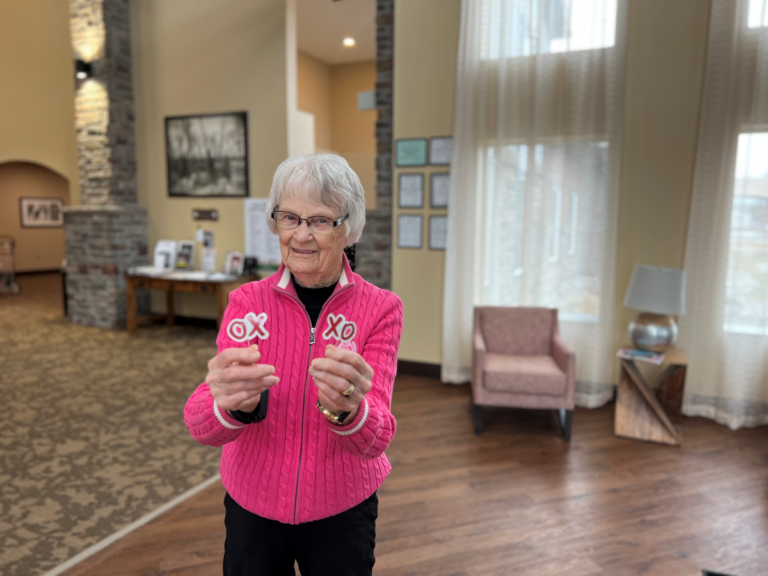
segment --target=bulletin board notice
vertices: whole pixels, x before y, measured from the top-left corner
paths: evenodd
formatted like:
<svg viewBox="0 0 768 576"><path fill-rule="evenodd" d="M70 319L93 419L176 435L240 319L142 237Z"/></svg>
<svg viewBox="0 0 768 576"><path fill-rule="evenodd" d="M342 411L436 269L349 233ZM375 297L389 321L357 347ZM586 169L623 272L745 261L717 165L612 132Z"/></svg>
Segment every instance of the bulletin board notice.
<svg viewBox="0 0 768 576"><path fill-rule="evenodd" d="M245 254L249 257L257 257L259 265L278 265L282 262L278 237L272 233L268 226L265 213L267 198L245 198L244 203L245 225Z"/></svg>

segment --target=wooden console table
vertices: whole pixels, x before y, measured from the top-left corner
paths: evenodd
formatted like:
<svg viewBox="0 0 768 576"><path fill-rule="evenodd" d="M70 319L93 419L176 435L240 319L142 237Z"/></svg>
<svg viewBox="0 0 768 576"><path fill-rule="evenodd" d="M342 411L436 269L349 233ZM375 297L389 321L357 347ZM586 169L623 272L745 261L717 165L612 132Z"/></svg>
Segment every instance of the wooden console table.
<svg viewBox="0 0 768 576"><path fill-rule="evenodd" d="M673 349L666 352L662 365L667 367L651 387L640 372L634 360L621 359L621 376L617 394L614 433L619 436L679 446L682 440L680 425L682 421L682 407L688 360L684 350Z"/></svg>
<svg viewBox="0 0 768 576"><path fill-rule="evenodd" d="M174 326L174 293L178 292L187 293L205 293L215 295L217 300L217 324L220 328L230 292L246 283L259 280L258 276L253 275L219 280L203 279L181 279L170 274L159 276L152 276L133 274L128 274L126 290L127 298L127 329L129 334L133 335L139 325L159 320L164 318L168 326ZM138 317L137 312L136 289L162 290L166 292L167 314Z"/></svg>

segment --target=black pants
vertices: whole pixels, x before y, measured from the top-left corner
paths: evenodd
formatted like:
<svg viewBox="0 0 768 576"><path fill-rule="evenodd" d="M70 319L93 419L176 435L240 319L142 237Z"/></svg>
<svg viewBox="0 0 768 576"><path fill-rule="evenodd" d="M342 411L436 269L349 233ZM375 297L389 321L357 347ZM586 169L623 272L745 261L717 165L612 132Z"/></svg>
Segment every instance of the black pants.
<svg viewBox="0 0 768 576"><path fill-rule="evenodd" d="M293 561L297 561L302 576L360 576L371 575L374 562L375 526L378 510L378 500L375 492L368 499L351 509L332 517L296 525L289 525L261 517L244 509L227 494L224 501L226 512L225 519L226 535L223 576L295 576Z"/></svg>

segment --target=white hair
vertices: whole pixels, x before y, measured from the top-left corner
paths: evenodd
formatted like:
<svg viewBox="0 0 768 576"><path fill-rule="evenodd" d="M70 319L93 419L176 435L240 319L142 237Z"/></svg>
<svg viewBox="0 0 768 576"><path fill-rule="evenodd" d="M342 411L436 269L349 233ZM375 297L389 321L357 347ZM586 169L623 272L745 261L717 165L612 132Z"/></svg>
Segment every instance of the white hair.
<svg viewBox="0 0 768 576"><path fill-rule="evenodd" d="M314 203L332 208L339 211L339 217L349 214L349 218L344 223L346 227L346 245L350 246L359 240L365 224L365 200L363 188L358 177L343 157L328 154L292 156L280 164L275 173L266 206L266 216L269 228L275 235L277 231L276 224L271 215L273 211L278 208L283 198L302 198Z"/></svg>

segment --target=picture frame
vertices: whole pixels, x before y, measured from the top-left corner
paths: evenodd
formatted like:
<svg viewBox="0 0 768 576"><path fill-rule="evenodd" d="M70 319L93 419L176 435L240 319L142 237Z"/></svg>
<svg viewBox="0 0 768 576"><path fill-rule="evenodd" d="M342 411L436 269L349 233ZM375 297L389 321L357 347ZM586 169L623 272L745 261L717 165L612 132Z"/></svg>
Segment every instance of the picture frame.
<svg viewBox="0 0 768 576"><path fill-rule="evenodd" d="M451 164L452 146L452 137L448 136L430 137L429 148L429 164L436 166L448 166Z"/></svg>
<svg viewBox="0 0 768 576"><path fill-rule="evenodd" d="M176 262L177 248L177 244L175 240L161 240L163 239L157 241L154 251L153 265L156 269L167 270L173 270Z"/></svg>
<svg viewBox="0 0 768 576"><path fill-rule="evenodd" d="M186 271L193 270L195 261L195 241L179 241L176 254L175 267L176 270L182 270Z"/></svg>
<svg viewBox="0 0 768 576"><path fill-rule="evenodd" d="M168 197L227 197L232 198L249 196L248 143L247 111L165 117L165 127Z"/></svg>
<svg viewBox="0 0 768 576"><path fill-rule="evenodd" d="M449 200L450 172L438 172L430 174L430 207L435 209L446 208L448 207Z"/></svg>
<svg viewBox="0 0 768 576"><path fill-rule="evenodd" d="M398 177L398 206L401 208L423 208L424 204L424 173L407 173L400 173Z"/></svg>
<svg viewBox="0 0 768 576"><path fill-rule="evenodd" d="M245 258L243 253L238 251L227 251L224 273L232 275L241 276L243 272Z"/></svg>
<svg viewBox="0 0 768 576"><path fill-rule="evenodd" d="M20 223L22 228L46 228L63 227L64 223L63 213L64 203L63 199L59 198L31 197L21 197L19 200L20 214Z"/></svg>
<svg viewBox="0 0 768 576"><path fill-rule="evenodd" d="M217 252L216 248L212 248L204 247L202 250L202 255L201 270L208 272L216 272L216 264Z"/></svg>
<svg viewBox="0 0 768 576"><path fill-rule="evenodd" d="M412 138L410 139L401 139L396 141L396 167L418 167L427 165L428 155L428 142L426 138Z"/></svg>
<svg viewBox="0 0 768 576"><path fill-rule="evenodd" d="M429 216L429 250L445 250L447 243L447 216L437 215Z"/></svg>
<svg viewBox="0 0 768 576"><path fill-rule="evenodd" d="M409 249L422 249L423 218L422 215L400 214L398 217L398 225L397 244L398 248Z"/></svg>

